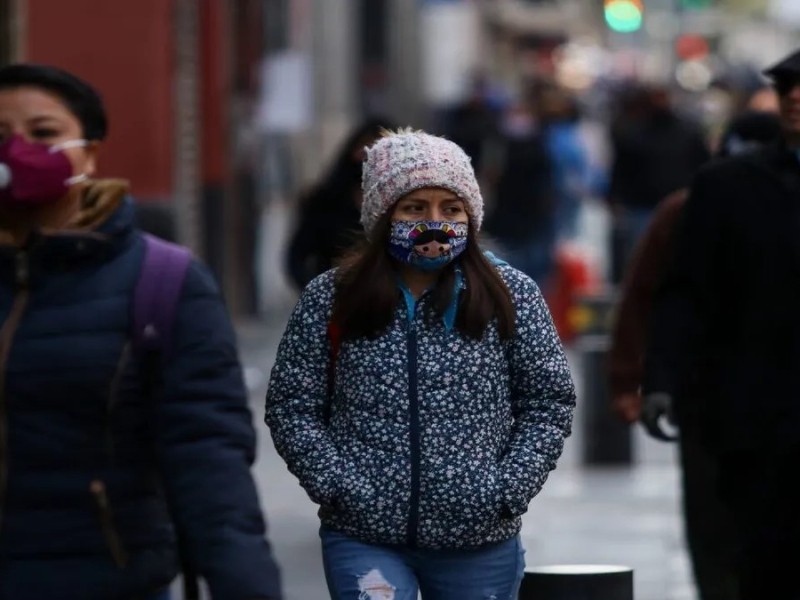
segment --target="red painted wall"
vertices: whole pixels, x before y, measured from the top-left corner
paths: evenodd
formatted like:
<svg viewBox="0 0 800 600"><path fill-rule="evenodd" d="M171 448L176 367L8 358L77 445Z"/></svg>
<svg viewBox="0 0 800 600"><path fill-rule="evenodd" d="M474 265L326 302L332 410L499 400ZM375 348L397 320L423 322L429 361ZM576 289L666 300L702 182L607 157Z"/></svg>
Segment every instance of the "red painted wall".
<svg viewBox="0 0 800 600"><path fill-rule="evenodd" d="M27 0L27 37L24 57L28 61L52 64L69 70L96 86L104 97L110 120L110 133L100 159L100 175L124 177L131 180L134 192L140 200L168 198L172 191L173 177L173 25L171 0Z"/></svg>

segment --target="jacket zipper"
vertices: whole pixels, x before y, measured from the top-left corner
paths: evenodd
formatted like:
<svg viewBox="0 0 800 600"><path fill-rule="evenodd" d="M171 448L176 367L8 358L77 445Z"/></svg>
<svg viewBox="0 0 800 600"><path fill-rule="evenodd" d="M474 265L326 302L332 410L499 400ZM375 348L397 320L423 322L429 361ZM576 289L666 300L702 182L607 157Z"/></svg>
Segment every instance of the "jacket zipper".
<svg viewBox="0 0 800 600"><path fill-rule="evenodd" d="M131 348L129 341L124 346L113 378L109 390L109 398L106 409L105 422L105 438L107 455L108 459L112 465L115 461L115 456L116 452L112 424L113 413L118 400L120 382L122 378L130 356Z"/></svg>
<svg viewBox="0 0 800 600"><path fill-rule="evenodd" d="M128 562L128 555L125 549L120 536L114 524L113 515L104 482L96 479L90 482L90 491L96 503L98 510L98 516L102 532L115 564L120 568L124 568Z"/></svg>
<svg viewBox="0 0 800 600"><path fill-rule="evenodd" d="M411 486L410 509L407 537L408 545L413 548L417 546L419 515L420 491L421 433L420 426L418 388L417 357L418 353L416 323L412 320L409 324L407 337L408 355L409 390L410 440L411 475Z"/></svg>
<svg viewBox="0 0 800 600"><path fill-rule="evenodd" d="M0 329L0 531L2 527L8 476L8 432L6 386L7 364L14 335L18 327L29 300L29 285L30 281L29 258L27 251L19 250L16 255L15 276L17 291L8 317Z"/></svg>

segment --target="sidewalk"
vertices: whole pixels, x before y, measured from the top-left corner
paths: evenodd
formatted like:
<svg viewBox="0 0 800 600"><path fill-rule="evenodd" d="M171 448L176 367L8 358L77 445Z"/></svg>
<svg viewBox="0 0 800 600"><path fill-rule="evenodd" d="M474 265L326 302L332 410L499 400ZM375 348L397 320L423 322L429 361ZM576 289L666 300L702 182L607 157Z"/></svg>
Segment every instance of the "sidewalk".
<svg viewBox="0 0 800 600"><path fill-rule="evenodd" d="M629 468L589 468L581 464L582 448L581 371L580 356L571 355L573 375L578 386L578 405L572 437L568 439L558 467L551 475L541 494L534 499L523 521L522 534L527 566L561 563L594 563L627 565L634 569L635 600L695 600L683 542L678 502L679 484L674 447L649 440L638 427L634 432L635 463ZM269 321L240 323L238 328L243 359L252 393L252 404L259 436L259 453L255 473L270 526L270 537L283 570L287 600L322 600L328 597L325 588L317 533L318 525L315 508L275 452L263 421L263 403L267 378L288 313L287 308L272 311Z"/></svg>
<svg viewBox="0 0 800 600"><path fill-rule="evenodd" d="M568 439L558 467L551 475L542 492L532 502L528 513L523 520L523 536L528 552L526 564L585 563L617 564L634 568L635 600L694 600L695 596L683 540L679 501L680 484L675 447L651 440L639 426L633 430L634 462L630 467L604 468L582 465L582 384L580 357L570 356L578 390L578 400L572 437Z"/></svg>

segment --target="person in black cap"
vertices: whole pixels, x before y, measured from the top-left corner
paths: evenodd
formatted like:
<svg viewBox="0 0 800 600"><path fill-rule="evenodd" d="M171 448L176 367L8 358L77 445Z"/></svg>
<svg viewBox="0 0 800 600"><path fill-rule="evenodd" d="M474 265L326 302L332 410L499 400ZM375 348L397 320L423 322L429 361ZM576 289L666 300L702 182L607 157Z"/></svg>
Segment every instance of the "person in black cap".
<svg viewBox="0 0 800 600"><path fill-rule="evenodd" d="M779 96L781 138L763 149L707 164L695 177L679 223L670 269L656 296L650 321L643 390L651 433L658 434L657 418L674 410L680 423L691 413L700 438L718 465L718 494L734 516L742 549L737 559L741 600L771 598L800 599L794 572L800 558L800 487L794 481L800 471L800 380L796 371L800 362L800 108L800 51L764 72L771 78ZM691 402L672 403L672 399L692 398Z"/></svg>
<svg viewBox="0 0 800 600"><path fill-rule="evenodd" d="M623 422L633 424L640 420L656 438L661 434L658 423L649 420L658 413L650 403L652 396L644 406L639 390L643 374L642 358L645 350L647 323L655 291L668 265L676 226L689 191L684 188L671 194L657 206L652 220L635 250L624 277L612 333L612 342L609 354L609 381L612 397L612 409ZM679 450L685 535L699 600L737 600L736 552L738 538L730 511L720 501L716 490L717 468L714 458L705 448L693 419L685 419L678 424L680 429ZM716 157L722 158L753 151L762 145L773 142L780 134L780 122L776 113L749 111L732 118L717 148ZM692 398L682 397L679 402L692 403ZM680 416L690 416L684 410Z"/></svg>
<svg viewBox="0 0 800 600"><path fill-rule="evenodd" d="M764 70L764 74L772 80L778 94L781 95L789 91L792 83L800 79L800 50L797 50L769 68Z"/></svg>

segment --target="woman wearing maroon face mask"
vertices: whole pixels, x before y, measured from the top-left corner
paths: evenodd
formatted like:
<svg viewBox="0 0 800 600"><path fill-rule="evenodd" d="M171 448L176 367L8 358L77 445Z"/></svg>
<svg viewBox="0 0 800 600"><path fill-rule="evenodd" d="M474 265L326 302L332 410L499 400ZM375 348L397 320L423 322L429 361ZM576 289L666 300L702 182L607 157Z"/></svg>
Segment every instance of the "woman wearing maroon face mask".
<svg viewBox="0 0 800 600"><path fill-rule="evenodd" d="M34 64L0 67L0 600L55 598L64 600L161 599L179 568L175 529L182 534L184 562L206 579L214 598L280 598L278 574L264 535L264 526L249 468L254 454L254 436L231 326L211 276L197 261L189 261L165 335L172 341L156 362L137 350L135 322L144 261L153 246L134 225L134 206L123 180L91 180L108 124L100 97L89 85L63 70Z"/></svg>

